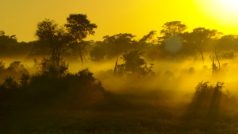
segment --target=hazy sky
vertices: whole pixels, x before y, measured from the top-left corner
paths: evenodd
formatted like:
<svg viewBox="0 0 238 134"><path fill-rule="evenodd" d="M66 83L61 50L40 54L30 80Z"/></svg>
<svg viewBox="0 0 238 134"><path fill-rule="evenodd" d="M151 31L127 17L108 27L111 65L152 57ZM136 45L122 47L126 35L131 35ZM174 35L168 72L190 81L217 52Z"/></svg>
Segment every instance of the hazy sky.
<svg viewBox="0 0 238 134"><path fill-rule="evenodd" d="M228 23L225 18L225 14L221 15L217 15L215 9L218 7L211 7L214 3L205 2L206 0L0 0L0 30L4 30L8 34L16 34L19 40L22 40L26 41L35 39L34 32L35 32L37 23L45 18L53 19L60 24L64 24L67 17L70 13L82 13L87 14L90 20L98 25L94 39L101 39L101 37L107 34L111 35L112 34L127 32L132 33L140 37L152 30L159 30L162 24L168 21L177 20L181 20L190 28L201 26L218 29L223 32L228 33L238 33L238 26L232 25L232 23ZM222 17L226 21L221 20Z"/></svg>

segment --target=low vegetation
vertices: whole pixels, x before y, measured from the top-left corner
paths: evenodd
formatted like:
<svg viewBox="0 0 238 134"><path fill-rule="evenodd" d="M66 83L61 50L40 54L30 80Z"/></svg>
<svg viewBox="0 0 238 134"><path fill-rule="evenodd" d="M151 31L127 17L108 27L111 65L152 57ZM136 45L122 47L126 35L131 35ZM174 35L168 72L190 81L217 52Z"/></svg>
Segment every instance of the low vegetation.
<svg viewBox="0 0 238 134"><path fill-rule="evenodd" d="M238 115L236 90L230 95L229 91L238 86L232 79L234 72L230 63L236 67L234 61L238 47L238 38L233 35L221 35L218 31L205 28L196 28L189 32L186 25L179 21L168 22L164 24L158 36L154 30L138 40L133 34L125 33L105 36L102 41L85 41L86 37L94 34L97 25L89 21L86 15L80 14L70 14L65 25L61 26L49 18L38 23L36 32L37 40L30 42L18 42L16 36L5 35L5 32L0 32L0 55L3 60L0 64L0 133L7 134L90 134L98 133L107 134L129 134L133 133L144 134L211 134L238 133L237 125ZM14 57L23 57L28 60L35 60L36 65L30 67L22 61L14 61L7 65L4 59L9 56ZM103 70L82 69L82 67L93 63L94 68L98 68L103 62L112 63L111 68L107 63L107 68ZM71 63L78 63L78 71L73 73L69 68ZM206 80L209 82L201 82L196 86L197 82Z"/></svg>

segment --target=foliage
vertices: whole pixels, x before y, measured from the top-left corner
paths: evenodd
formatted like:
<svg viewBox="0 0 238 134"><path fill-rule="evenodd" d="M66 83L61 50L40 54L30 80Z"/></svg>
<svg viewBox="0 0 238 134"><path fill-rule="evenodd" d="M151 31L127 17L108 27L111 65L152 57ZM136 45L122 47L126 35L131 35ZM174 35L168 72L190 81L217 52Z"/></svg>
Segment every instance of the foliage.
<svg viewBox="0 0 238 134"><path fill-rule="evenodd" d="M200 27L201 28L196 28L190 33L188 33L188 32L183 35L185 47L186 49L187 47L186 51L191 53L198 52L201 56L201 57L204 62L204 52L207 50L214 50L215 46L212 47L210 46L209 45L213 39L215 39L219 33L215 30L212 30Z"/></svg>
<svg viewBox="0 0 238 134"><path fill-rule="evenodd" d="M38 24L38 30L36 31L36 35L37 35L40 41L45 42L49 44L51 54L50 58L47 58L43 59L42 64L42 73L51 76L59 77L65 74L65 71L67 71L67 66L64 62L62 58L62 53L65 46L67 46L67 45L71 38L68 35L63 29L59 29L57 25L51 20L44 20Z"/></svg>
<svg viewBox="0 0 238 134"><path fill-rule="evenodd" d="M55 60L51 58L52 59L45 59L47 58L43 59L42 63L41 64L41 69L43 74L48 75L54 77L59 77L64 76L68 68L68 65L63 61L61 59L57 62L55 62Z"/></svg>
<svg viewBox="0 0 238 134"><path fill-rule="evenodd" d="M51 72L47 73L47 72L40 74L31 76L27 74L22 74L22 75L19 81L17 81L12 77L6 78L4 82L0 86L0 91L1 99L0 107L3 102L10 105L5 108L10 109L13 107L21 108L25 106L26 110L33 108L37 108L41 105L48 106L46 105L51 105L51 108L59 108L64 109L73 108L78 107L76 108L87 106L96 105L97 102L103 98L104 93L104 89L101 84L98 80L94 78L93 73L86 69L75 74L71 74L67 73L60 77L52 77ZM55 101L63 103L59 105L54 105Z"/></svg>
<svg viewBox="0 0 238 134"><path fill-rule="evenodd" d="M8 56L11 55L26 55L35 56L50 55L55 52L55 55L63 55L67 58L72 58L79 57L82 62L84 61L86 56L90 56L91 59L95 61L115 58L127 52L134 50L139 50L145 53L146 58L154 59L169 58L181 58L200 55L201 59L205 61L205 53L212 53L215 49L219 51L220 57L229 58L233 58L235 57L234 53L238 50L237 45L238 43L237 36L233 35L223 35L218 31L201 27L194 28L191 32L187 30L187 26L180 21L176 21L166 22L162 27L162 29L157 37L156 31L152 31L136 41L134 34L124 33L104 36L103 41L84 41L89 35L93 35L97 26L96 24L90 22L85 14L70 14L67 19L67 23L62 26L58 25L54 20L46 19L38 23L36 33L38 40L29 42L18 42L15 35L6 35L4 31L0 32L0 55Z"/></svg>
<svg viewBox="0 0 238 134"><path fill-rule="evenodd" d="M182 33L186 30L187 26L180 21L173 21L165 23L162 27L163 29L161 30L162 38L165 38L181 34Z"/></svg>
<svg viewBox="0 0 238 134"><path fill-rule="evenodd" d="M17 82L22 78L20 77L24 74L25 75L29 75L29 72L28 71L23 64L19 61L15 61L11 63L10 64L8 67L5 67L3 63L0 63L1 64L0 67L0 83L4 82L3 80L7 78L9 78L13 79Z"/></svg>
<svg viewBox="0 0 238 134"><path fill-rule="evenodd" d="M91 54L92 59L97 59L104 58L108 59L116 57L122 54L131 50L136 47L136 41L132 38L134 38L134 35L127 33L122 33L118 34L110 36L104 36L104 40L102 42L98 42L96 43L94 48L92 49Z"/></svg>
<svg viewBox="0 0 238 134"><path fill-rule="evenodd" d="M0 31L0 56L8 57L13 56L26 55L28 54L30 50L30 46L27 43L23 42L18 42L16 36L17 35L7 35L4 31Z"/></svg>
<svg viewBox="0 0 238 134"><path fill-rule="evenodd" d="M144 59L143 57L142 59L142 53L138 51L133 51L126 53L123 55L123 59L124 63L122 64L118 64L117 61L115 66L114 73L117 74L121 75L122 74L133 74L146 75L150 75L153 73L152 69L153 65L149 66L146 63Z"/></svg>
<svg viewBox="0 0 238 134"><path fill-rule="evenodd" d="M14 90L18 88L18 83L11 77L7 77L9 78L6 78L4 82L1 86L2 89L7 90Z"/></svg>
<svg viewBox="0 0 238 134"><path fill-rule="evenodd" d="M82 14L71 14L67 19L67 23L65 24L66 30L67 28L68 33L72 39L70 43L71 48L72 47L76 46L80 48L78 50L81 61L82 62L84 61L84 57L86 49L86 45L84 41L82 40L85 39L88 35L92 35L96 32L93 30L97 28L97 25L93 23L92 23L88 20L86 15Z"/></svg>
<svg viewBox="0 0 238 134"><path fill-rule="evenodd" d="M202 82L198 84L196 88L196 91L193 98L189 108L188 111L188 117L192 116L193 118L204 119L209 119L207 118L213 119L217 119L221 113L221 105L226 97L227 95L224 93L223 88L223 84L225 83L217 82L214 86L209 84L208 82Z"/></svg>
<svg viewBox="0 0 238 134"><path fill-rule="evenodd" d="M92 23L88 20L86 15L80 14L71 14L67 19L67 24L65 24L65 26L72 37L77 41L83 41L81 40L85 38L89 35L93 35L95 33L94 29L97 28L97 25L93 23Z"/></svg>

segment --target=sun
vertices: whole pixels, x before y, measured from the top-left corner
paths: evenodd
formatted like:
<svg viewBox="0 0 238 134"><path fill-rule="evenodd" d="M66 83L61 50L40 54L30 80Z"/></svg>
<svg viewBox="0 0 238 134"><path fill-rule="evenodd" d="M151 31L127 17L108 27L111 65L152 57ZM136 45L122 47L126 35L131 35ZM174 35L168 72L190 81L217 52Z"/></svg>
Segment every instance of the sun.
<svg viewBox="0 0 238 134"><path fill-rule="evenodd" d="M234 14L233 15L238 13L238 0L216 0L213 2L217 1L217 5L219 9L220 7L220 11L221 9L223 13L224 11L224 14L230 15Z"/></svg>
<svg viewBox="0 0 238 134"><path fill-rule="evenodd" d="M238 0L196 0L198 5L199 5L200 9L202 9L204 13L202 13L210 18L208 19L212 19L224 24L229 25L238 25Z"/></svg>

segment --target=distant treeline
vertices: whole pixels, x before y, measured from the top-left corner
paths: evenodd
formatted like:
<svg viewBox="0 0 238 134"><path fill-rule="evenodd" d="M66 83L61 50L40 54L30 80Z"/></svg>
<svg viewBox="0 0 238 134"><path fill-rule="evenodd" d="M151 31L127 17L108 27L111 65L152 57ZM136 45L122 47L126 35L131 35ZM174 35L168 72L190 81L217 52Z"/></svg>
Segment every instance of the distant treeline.
<svg viewBox="0 0 238 134"><path fill-rule="evenodd" d="M38 56L50 55L52 49L53 48L57 47L59 52L66 58L73 58L77 57L83 61L89 58L96 61L101 60L116 58L130 51L141 51L145 57L150 59L173 58L182 58L192 56L198 57L204 60L204 54L209 53L218 55L223 58L235 58L235 52L238 51L238 36L234 35L224 35L216 30L213 30L202 27L195 28L191 31L188 30L186 25L179 21L168 22L163 25L160 32L152 31L140 39L135 39L135 35L128 33L121 33L114 35L108 35L103 37L103 40L99 41L86 41L87 35L93 35L97 26L96 24L92 23L88 20L86 15L80 14L71 14L67 19L67 23L60 27L55 21L48 19L39 22L36 32L37 40L28 42L19 42L15 35L7 35L4 31L0 32L0 56L27 56L31 57Z"/></svg>

